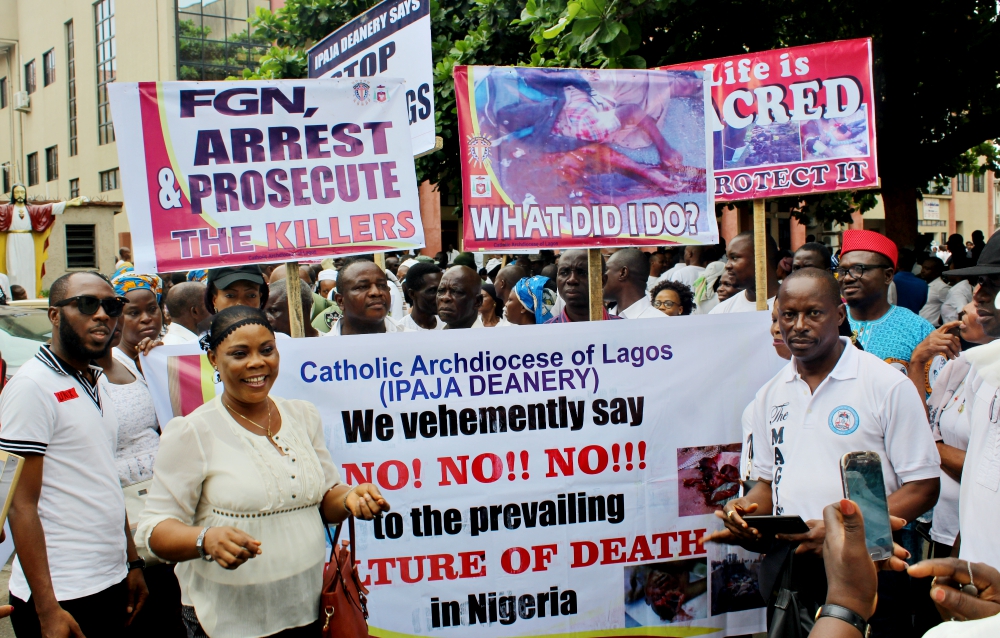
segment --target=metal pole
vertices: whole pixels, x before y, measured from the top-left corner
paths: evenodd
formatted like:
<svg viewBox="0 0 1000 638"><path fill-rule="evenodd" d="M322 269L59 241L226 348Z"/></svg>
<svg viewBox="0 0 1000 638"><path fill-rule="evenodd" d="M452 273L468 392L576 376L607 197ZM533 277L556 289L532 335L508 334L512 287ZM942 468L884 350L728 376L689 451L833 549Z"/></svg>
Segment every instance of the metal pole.
<svg viewBox="0 0 1000 638"><path fill-rule="evenodd" d="M599 248L588 249L588 274L590 306L590 321L599 321L603 319L604 312L603 299L603 279L602 256Z"/></svg>
<svg viewBox="0 0 1000 638"><path fill-rule="evenodd" d="M305 337L304 321L304 314L301 293L300 294L301 287L299 275L299 263L296 261L290 261L285 263L286 273L286 287L291 335L290 336L294 338L301 338Z"/></svg>
<svg viewBox="0 0 1000 638"><path fill-rule="evenodd" d="M755 260L756 311L766 311L768 295L767 284L768 279L766 251L766 230L765 199L753 199L754 234Z"/></svg>

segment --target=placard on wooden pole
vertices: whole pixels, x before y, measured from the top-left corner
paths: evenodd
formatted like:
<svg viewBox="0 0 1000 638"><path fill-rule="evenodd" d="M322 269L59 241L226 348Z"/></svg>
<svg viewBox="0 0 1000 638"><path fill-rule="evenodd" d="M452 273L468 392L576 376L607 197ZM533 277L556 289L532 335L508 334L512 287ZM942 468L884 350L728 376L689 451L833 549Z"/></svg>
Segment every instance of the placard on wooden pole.
<svg viewBox="0 0 1000 638"><path fill-rule="evenodd" d="M756 310L763 311L768 309L767 303L768 295L767 284L768 278L767 274L766 237L767 230L766 225L765 200L760 198L753 200L754 240L755 254Z"/></svg>
<svg viewBox="0 0 1000 638"><path fill-rule="evenodd" d="M588 275L590 307L590 321L599 321L603 319L604 312L603 299L603 270L601 248L591 248L587 250L588 256Z"/></svg>
<svg viewBox="0 0 1000 638"><path fill-rule="evenodd" d="M302 302L302 297L300 291L301 287L299 275L299 263L296 261L290 261L285 263L286 273L286 287L291 337L296 338L302 338L305 336L304 324L304 314Z"/></svg>

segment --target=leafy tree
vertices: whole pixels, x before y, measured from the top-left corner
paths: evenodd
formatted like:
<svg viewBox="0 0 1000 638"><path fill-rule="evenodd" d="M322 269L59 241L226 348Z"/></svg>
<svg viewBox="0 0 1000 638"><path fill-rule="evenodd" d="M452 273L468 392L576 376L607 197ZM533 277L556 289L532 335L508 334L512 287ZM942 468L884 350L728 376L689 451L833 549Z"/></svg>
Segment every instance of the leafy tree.
<svg viewBox="0 0 1000 638"><path fill-rule="evenodd" d="M917 198L930 182L962 172L1000 171L1000 158L994 140L1000 137L1000 29L996 0L885 0L813 0L807 4L792 0L533 0L431 0L437 127L445 143L443 151L418 160L418 176L434 181L447 191L460 192L461 153L451 71L456 64L642 68L855 37L873 37L879 166L888 235L902 244L913 244L917 233ZM274 44L251 77L304 77L304 50L357 14L375 4L374 0L290 0L276 14L259 8L250 24ZM798 215L825 221L849 221L851 211L875 205L871 191L806 197Z"/></svg>

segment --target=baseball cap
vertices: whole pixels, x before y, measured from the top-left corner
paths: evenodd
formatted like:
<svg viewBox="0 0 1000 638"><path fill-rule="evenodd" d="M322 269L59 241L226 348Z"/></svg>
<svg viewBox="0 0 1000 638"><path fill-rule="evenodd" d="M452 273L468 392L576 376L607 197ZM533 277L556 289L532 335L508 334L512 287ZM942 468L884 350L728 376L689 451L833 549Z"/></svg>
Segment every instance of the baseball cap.
<svg viewBox="0 0 1000 638"><path fill-rule="evenodd" d="M265 281L259 266L255 265L245 265L237 267L227 267L209 270L207 278L207 283L209 287L215 286L218 289L224 289L238 281L247 281L261 286Z"/></svg>
<svg viewBox="0 0 1000 638"><path fill-rule="evenodd" d="M949 277L954 276L967 277L971 276L992 275L1000 274L1000 231L993 234L983 249L976 266L946 271L942 274Z"/></svg>

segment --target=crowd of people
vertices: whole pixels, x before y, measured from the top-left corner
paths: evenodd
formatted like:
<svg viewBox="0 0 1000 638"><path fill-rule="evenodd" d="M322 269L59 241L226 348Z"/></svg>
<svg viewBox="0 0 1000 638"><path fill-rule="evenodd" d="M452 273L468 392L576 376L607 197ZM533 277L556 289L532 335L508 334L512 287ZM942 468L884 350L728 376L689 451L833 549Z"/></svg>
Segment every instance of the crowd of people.
<svg viewBox="0 0 1000 638"><path fill-rule="evenodd" d="M10 582L11 619L17 636L317 636L326 526L351 516L370 519L390 506L374 484L345 486L326 446L319 413L312 404L269 394L280 369L279 342L292 334L286 266L246 266L161 275L137 273L124 249L113 276L82 272L61 276L48 292L52 340L10 380L0 396L0 449L26 457L9 518L17 554ZM743 414L742 493L717 513L724 527L703 540L736 544L764 553L759 584L771 624L792 591L815 637L855 635L870 625L872 636L944 636L941 619L974 619L1000 613L1000 549L990 541L1000 482L1000 453L997 399L1000 395L1000 309L1000 234L985 245L974 233L971 247L953 235L946 253L919 246L902 249L875 231L846 231L837 253L812 240L790 254L766 238L766 290L757 290L753 233L740 233L725 245L656 250L618 249L602 260L603 320L624 320L754 311L760 293L771 311L773 347L789 364L758 392ZM306 338L590 321L589 254L581 249L509 257L443 251L435 257L387 254L384 267L365 257L329 260L298 269ZM205 351L223 391L199 409L166 425L158 422L139 356L160 345L198 342ZM879 453L898 545L895 559L875 566L865 551L862 516L851 501L841 500L840 457L859 448ZM810 531L765 539L744 517L770 513L802 516Z"/></svg>

